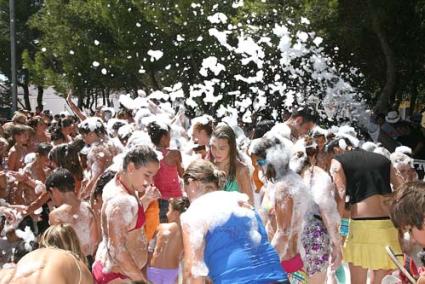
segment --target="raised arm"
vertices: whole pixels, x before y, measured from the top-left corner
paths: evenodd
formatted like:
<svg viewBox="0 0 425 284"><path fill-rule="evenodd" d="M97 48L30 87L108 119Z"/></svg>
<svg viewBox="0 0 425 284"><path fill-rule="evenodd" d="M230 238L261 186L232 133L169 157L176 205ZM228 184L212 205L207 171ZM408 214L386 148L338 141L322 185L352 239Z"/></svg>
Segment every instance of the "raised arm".
<svg viewBox="0 0 425 284"><path fill-rule="evenodd" d="M291 233L291 223L293 212L293 207L294 203L293 198L290 197L288 193L280 198L276 198L275 203L275 212L277 229L272 239L271 244L279 254L280 260L286 260L286 254L288 250L289 245L289 241Z"/></svg>
<svg viewBox="0 0 425 284"><path fill-rule="evenodd" d="M76 106L72 100L73 91L71 90L69 90L66 100L73 113L82 121L86 119L88 117L78 108L77 104Z"/></svg>
<svg viewBox="0 0 425 284"><path fill-rule="evenodd" d="M184 170L182 162L182 157L181 152L176 150L175 152L174 150L175 154L175 158L178 174L180 178L181 176L181 179L184 173Z"/></svg>
<svg viewBox="0 0 425 284"><path fill-rule="evenodd" d="M338 211L340 214L340 216L343 216L345 211L346 185L346 179L344 171L342 166L341 163L334 159L331 162L331 164L330 173L336 188L337 198L337 205Z"/></svg>

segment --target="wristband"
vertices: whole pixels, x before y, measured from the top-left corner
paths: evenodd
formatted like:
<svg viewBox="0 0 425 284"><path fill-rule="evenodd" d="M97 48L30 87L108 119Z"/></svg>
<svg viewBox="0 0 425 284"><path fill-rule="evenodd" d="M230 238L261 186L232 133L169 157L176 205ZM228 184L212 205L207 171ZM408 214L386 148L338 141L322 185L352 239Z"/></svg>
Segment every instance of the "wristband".
<svg viewBox="0 0 425 284"><path fill-rule="evenodd" d="M346 237L348 236L349 230L349 219L347 218L342 218L341 221L340 228L340 232L341 236Z"/></svg>

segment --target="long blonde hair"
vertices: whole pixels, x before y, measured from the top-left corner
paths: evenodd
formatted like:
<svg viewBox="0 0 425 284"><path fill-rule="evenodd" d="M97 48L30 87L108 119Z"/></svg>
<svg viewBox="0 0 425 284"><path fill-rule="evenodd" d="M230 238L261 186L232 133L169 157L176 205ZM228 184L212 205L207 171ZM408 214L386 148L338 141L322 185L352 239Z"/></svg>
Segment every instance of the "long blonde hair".
<svg viewBox="0 0 425 284"><path fill-rule="evenodd" d="M87 265L87 260L85 256L82 251L78 237L74 229L68 224L61 224L57 225L52 225L44 232L40 238L39 243L39 248L56 248L65 250L71 252L75 256L82 261Z"/></svg>

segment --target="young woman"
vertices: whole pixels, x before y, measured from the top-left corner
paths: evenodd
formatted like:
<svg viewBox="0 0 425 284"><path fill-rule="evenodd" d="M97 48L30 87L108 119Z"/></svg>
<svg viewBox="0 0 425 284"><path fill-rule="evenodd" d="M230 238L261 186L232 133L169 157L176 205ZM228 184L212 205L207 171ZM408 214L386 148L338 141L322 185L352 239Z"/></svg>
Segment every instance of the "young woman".
<svg viewBox="0 0 425 284"><path fill-rule="evenodd" d="M335 188L331 178L328 173L316 165L317 161L317 156L319 149L312 138L307 137L297 142L300 144L299 151L295 151L294 155L298 158L300 166L298 173L302 176L306 186L313 201L313 205L309 213L305 215L305 220L306 224L302 233L301 239L305 252L304 260L305 266L309 279L308 283L326 283L326 272L330 262L331 264L331 269L334 273L342 261L342 242L339 233L340 217L338 213L336 201L334 196Z"/></svg>
<svg viewBox="0 0 425 284"><path fill-rule="evenodd" d="M57 168L58 167L64 168L70 171L73 175L75 179L76 183L76 193L78 194L80 189L83 178L83 169L80 162L79 155L85 144L82 139L76 139L71 143L58 145L53 147L49 154L49 159L53 167Z"/></svg>
<svg viewBox="0 0 425 284"><path fill-rule="evenodd" d="M159 198L159 191L149 186L152 182L154 176L159 168L159 161L156 153L150 146L137 146L128 152L124 157L122 169L105 187L102 195L103 202L101 214L102 234L102 240L99 246L96 256L96 260L93 266L93 275L97 283L108 283L113 280L118 279L130 279L134 281L146 281L146 277L142 274L141 270L145 265L147 261L147 242L145 237L143 228L146 219L145 214L145 210L153 200ZM140 198L138 193L145 194Z"/></svg>
<svg viewBox="0 0 425 284"><path fill-rule="evenodd" d="M17 284L20 283L93 283L93 279L86 265L85 259L80 247L78 237L70 225L58 225L56 226L51 226L43 235L40 240L40 248L27 254L18 262L13 276L9 283Z"/></svg>
<svg viewBox="0 0 425 284"><path fill-rule="evenodd" d="M149 251L153 253L147 272L148 280L154 283L176 283L179 270L179 265L183 255L183 243L180 220L180 215L188 209L189 205L189 200L185 197L174 199L170 199L167 218L170 223L162 224L158 227L155 240L149 246Z"/></svg>
<svg viewBox="0 0 425 284"><path fill-rule="evenodd" d="M304 225L304 216L312 204L308 194L308 190L300 176L289 168L292 152L292 143L288 140L284 140L264 138L252 149L252 153L257 157L257 162L261 167L267 179L267 190L269 199L269 203L264 209L274 212L269 214L269 218L275 218L275 227L270 230L273 235L269 236L272 240L272 244L280 256L281 264L285 271L288 272L291 281L300 281L294 283L307 283L307 276L304 270L304 264L301 258L301 249L299 246Z"/></svg>
<svg viewBox="0 0 425 284"><path fill-rule="evenodd" d="M253 204L253 183L247 166L240 160L236 143L236 137L234 132L230 126L224 123L222 123L217 126L212 135L211 140L211 159L218 169L226 173L227 178L224 187L224 191L232 192L233 191L244 193L249 197L249 201Z"/></svg>
<svg viewBox="0 0 425 284"><path fill-rule="evenodd" d="M42 117L38 116L36 116L29 121L28 125L33 128L33 129L35 133L33 140L34 146L36 146L41 143L50 143L51 138L47 131L47 125Z"/></svg>
<svg viewBox="0 0 425 284"><path fill-rule="evenodd" d="M162 223L167 222L168 200L171 198L177 198L182 196L179 177L183 176L182 157L180 151L176 150L169 150L171 137L170 134L170 129L168 125L161 125L155 122L151 122L147 127L149 135L157 150L161 151L163 158L160 162L160 167L158 172L154 178L154 183L161 193L161 199L159 200L160 212L160 220Z"/></svg>
<svg viewBox="0 0 425 284"><path fill-rule="evenodd" d="M184 281L188 283L202 283L207 276L215 283L287 283L287 278L279 263L279 258L268 241L264 227L258 215L248 201L247 196L238 192L230 192L220 191L224 181L224 173L216 169L210 162L203 160L197 160L190 164L184 174L185 190L191 203L190 207L181 217L183 231L184 253Z"/></svg>
<svg viewBox="0 0 425 284"><path fill-rule="evenodd" d="M119 151L118 149L108 138L105 127L100 118L94 117L90 117L83 121L79 125L79 131L83 138L86 145L91 145L87 157L87 175L84 181L79 196L83 199L89 199L96 181L100 176L112 163L113 157L117 155Z"/></svg>
<svg viewBox="0 0 425 284"><path fill-rule="evenodd" d="M24 158L28 152L29 134L29 130L27 126L23 125L16 125L12 127L11 132L13 139L15 143L9 151L8 160L8 170L13 171L18 171L19 169L24 167Z"/></svg>
<svg viewBox="0 0 425 284"><path fill-rule="evenodd" d="M202 158L206 158L208 153L209 149L208 150L210 140L213 130L213 121L214 121L212 117L207 115L202 116L197 118L192 119L192 141L198 146L193 149L194 152L201 155Z"/></svg>

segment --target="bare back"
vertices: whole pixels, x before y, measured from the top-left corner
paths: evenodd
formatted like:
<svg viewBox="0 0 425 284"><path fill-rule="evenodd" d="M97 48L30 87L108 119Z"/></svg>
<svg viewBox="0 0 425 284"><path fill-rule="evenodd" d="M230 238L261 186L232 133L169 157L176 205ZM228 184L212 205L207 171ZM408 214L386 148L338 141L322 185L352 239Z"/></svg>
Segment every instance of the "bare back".
<svg viewBox="0 0 425 284"><path fill-rule="evenodd" d="M91 274L85 264L70 253L64 250L49 248L43 248L32 252L23 257L18 263L13 278L10 283L12 284L31 283L50 283L65 284L88 283L93 283Z"/></svg>
<svg viewBox="0 0 425 284"><path fill-rule="evenodd" d="M161 224L158 228L156 239L156 245L150 264L151 267L159 268L164 269L173 269L178 268L182 256L183 250L183 240L181 230L178 224L174 223L169 223L167 224Z"/></svg>
<svg viewBox="0 0 425 284"><path fill-rule="evenodd" d="M81 202L79 208L73 208L68 205L63 205L51 212L50 218L52 223L58 224L56 223L68 224L72 226L76 233L80 241L82 252L87 256L94 255L98 240L97 235L97 228L94 215L89 206L87 202Z"/></svg>

